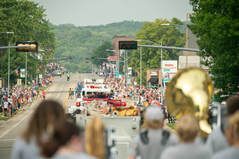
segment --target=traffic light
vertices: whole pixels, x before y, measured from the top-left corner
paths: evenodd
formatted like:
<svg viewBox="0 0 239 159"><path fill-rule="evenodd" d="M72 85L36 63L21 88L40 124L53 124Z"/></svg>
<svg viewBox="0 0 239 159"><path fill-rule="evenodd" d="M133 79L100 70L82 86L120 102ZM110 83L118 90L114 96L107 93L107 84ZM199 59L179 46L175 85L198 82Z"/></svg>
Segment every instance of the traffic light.
<svg viewBox="0 0 239 159"><path fill-rule="evenodd" d="M123 49L128 50L137 49L137 41L119 41L119 49Z"/></svg>
<svg viewBox="0 0 239 159"><path fill-rule="evenodd" d="M22 41L20 42L19 40L17 43L16 41L16 46L19 46L19 48L16 48L16 51L19 52L38 52L38 43L34 41Z"/></svg>

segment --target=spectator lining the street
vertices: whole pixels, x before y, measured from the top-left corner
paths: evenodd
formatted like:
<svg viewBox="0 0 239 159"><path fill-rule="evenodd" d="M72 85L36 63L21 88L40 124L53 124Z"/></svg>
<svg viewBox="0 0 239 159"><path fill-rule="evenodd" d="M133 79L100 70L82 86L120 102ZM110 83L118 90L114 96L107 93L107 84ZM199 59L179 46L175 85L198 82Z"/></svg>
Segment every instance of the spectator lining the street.
<svg viewBox="0 0 239 159"><path fill-rule="evenodd" d="M11 158L14 159L31 159L40 158L40 154L39 145L43 139L48 137L52 132L54 127L54 124L59 123L65 121L65 115L63 106L57 102L52 100L43 100L38 106L34 112L26 129L20 137L18 137L13 147Z"/></svg>
<svg viewBox="0 0 239 159"><path fill-rule="evenodd" d="M210 151L204 146L200 144L195 142L195 140L200 131L198 122L194 116L190 115L184 115L176 124L176 131L180 140L180 144L170 147L166 148L162 154L161 159L210 159L212 155Z"/></svg>

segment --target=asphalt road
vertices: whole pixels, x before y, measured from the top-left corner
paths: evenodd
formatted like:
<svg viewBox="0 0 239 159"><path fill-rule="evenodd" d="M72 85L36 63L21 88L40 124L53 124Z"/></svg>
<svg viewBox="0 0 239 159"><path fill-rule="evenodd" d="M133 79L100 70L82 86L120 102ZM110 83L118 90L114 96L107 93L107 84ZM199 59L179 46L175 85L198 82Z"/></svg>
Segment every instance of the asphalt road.
<svg viewBox="0 0 239 159"><path fill-rule="evenodd" d="M24 111L20 113L19 113L7 121L3 122L0 123L0 159L9 159L10 157L12 146L15 141L17 137L24 129L28 122L31 115L35 108L41 100L41 99L34 101L31 106L30 106ZM70 81L66 81L66 76L58 77L54 78L54 83L48 88L47 99L52 99L56 100L62 104L63 104L66 109L69 103L68 98L68 91L70 87L73 88L75 87L78 81L91 76L90 74L73 74L71 75L71 79Z"/></svg>

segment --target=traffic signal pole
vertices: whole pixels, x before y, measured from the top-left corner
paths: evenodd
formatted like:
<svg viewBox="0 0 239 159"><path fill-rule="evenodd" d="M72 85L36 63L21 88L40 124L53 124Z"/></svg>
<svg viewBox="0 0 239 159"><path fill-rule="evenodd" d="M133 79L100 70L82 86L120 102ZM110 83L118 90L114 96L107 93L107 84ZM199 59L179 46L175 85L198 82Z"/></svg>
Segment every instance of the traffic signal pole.
<svg viewBox="0 0 239 159"><path fill-rule="evenodd" d="M8 94L8 98L9 96L10 91L9 93L10 90L10 58L11 56L10 55L11 51L10 53L10 48L8 48L8 89L7 87ZM8 46L10 47L10 42L9 40Z"/></svg>
<svg viewBox="0 0 239 159"><path fill-rule="evenodd" d="M8 85L7 92L8 90L8 95L9 97L10 89L10 72L11 74L10 69L10 64L11 60L10 59L11 55L10 57L11 51L9 50L14 48L17 49L32 49L32 46L10 46L10 42L9 40L8 46L2 46L1 45L0 50L3 49L8 49ZM27 62L28 56L26 51L26 55L25 68L26 66L25 70L26 68L25 73L25 87L27 84Z"/></svg>
<svg viewBox="0 0 239 159"><path fill-rule="evenodd" d="M27 69L28 65L28 53L26 51L25 56L26 57L25 64L25 87L27 87L27 81L28 71L28 67Z"/></svg>
<svg viewBox="0 0 239 159"><path fill-rule="evenodd" d="M142 47L140 47L140 92L142 88Z"/></svg>
<svg viewBox="0 0 239 159"><path fill-rule="evenodd" d="M154 48L171 49L179 50L188 51L197 52L201 51L201 50L193 48L189 48L179 47L170 46L158 45L138 45L138 47Z"/></svg>
<svg viewBox="0 0 239 159"><path fill-rule="evenodd" d="M4 49L8 49L21 48L32 48L29 46L10 46L10 42L8 46L0 46L0 50Z"/></svg>

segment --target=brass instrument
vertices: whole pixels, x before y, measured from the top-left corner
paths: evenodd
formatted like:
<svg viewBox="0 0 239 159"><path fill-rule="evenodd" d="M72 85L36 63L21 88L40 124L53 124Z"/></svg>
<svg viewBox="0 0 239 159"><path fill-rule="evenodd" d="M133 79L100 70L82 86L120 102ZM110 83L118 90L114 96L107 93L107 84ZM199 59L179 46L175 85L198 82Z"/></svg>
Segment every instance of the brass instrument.
<svg viewBox="0 0 239 159"><path fill-rule="evenodd" d="M168 112L177 119L186 114L194 114L197 118L199 120L199 124L200 128L204 133L208 134L211 132L211 128L207 121L208 115L208 111L209 103L211 102L211 98L213 94L213 85L211 80L207 73L203 70L202 69L193 67L194 68L187 68L182 70L177 73L174 77L168 84L166 90L166 104Z"/></svg>

